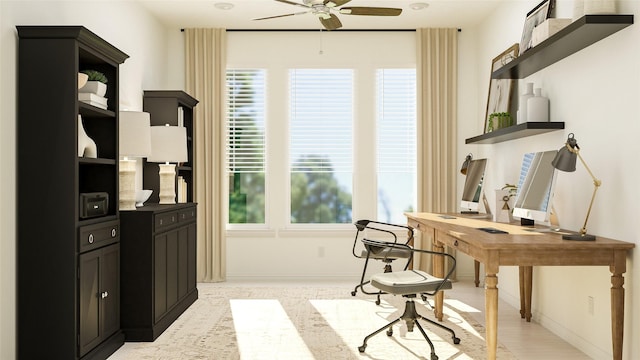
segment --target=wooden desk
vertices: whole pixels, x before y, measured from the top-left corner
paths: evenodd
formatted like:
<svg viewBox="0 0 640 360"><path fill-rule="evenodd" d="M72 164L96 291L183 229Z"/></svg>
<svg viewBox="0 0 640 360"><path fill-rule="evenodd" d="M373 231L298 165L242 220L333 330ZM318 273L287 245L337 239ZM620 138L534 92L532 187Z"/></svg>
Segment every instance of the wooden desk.
<svg viewBox="0 0 640 360"><path fill-rule="evenodd" d="M497 339L498 300L497 275L500 266L520 266L522 270L536 266L575 266L579 265L598 266L609 266L611 273L611 312L613 359L622 360L622 352L624 321L624 281L623 274L626 270L626 259L628 251L636 244L600 237L595 241L564 241L559 233L545 233L528 231L521 226L476 219L465 218L457 214L447 214L456 218L444 218L443 214L425 213L404 213L408 220L408 225L420 231L432 240L435 251L444 251L445 244L469 255L485 265L485 306L487 359L496 359ZM434 276L444 276L444 262L438 257L434 257ZM443 292L436 296L436 316L442 321ZM476 229L481 227L491 227L506 231L509 234L494 234Z"/></svg>

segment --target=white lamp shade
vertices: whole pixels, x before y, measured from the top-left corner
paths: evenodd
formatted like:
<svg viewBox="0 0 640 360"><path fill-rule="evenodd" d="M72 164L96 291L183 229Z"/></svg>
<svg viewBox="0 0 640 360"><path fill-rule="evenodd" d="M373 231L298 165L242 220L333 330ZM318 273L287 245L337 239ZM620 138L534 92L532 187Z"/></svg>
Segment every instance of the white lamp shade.
<svg viewBox="0 0 640 360"><path fill-rule="evenodd" d="M177 126L165 126L151 126L151 154L147 159L148 161L161 163L170 162L177 163L182 162L186 162L188 159L187 151L186 128Z"/></svg>
<svg viewBox="0 0 640 360"><path fill-rule="evenodd" d="M151 137L150 114L146 112L130 111L121 111L119 114L119 152L121 156L138 157L148 157L151 153Z"/></svg>

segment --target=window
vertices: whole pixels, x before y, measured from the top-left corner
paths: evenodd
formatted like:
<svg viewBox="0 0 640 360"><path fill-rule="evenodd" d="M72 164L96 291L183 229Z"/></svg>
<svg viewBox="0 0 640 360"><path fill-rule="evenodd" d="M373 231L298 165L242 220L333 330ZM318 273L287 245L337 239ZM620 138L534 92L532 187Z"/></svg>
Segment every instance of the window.
<svg viewBox="0 0 640 360"><path fill-rule="evenodd" d="M377 204L378 220L386 222L401 223L405 221L403 212L412 211L416 208L416 84L416 74L415 69L378 69L376 74L377 126L376 136L377 154Z"/></svg>
<svg viewBox="0 0 640 360"><path fill-rule="evenodd" d="M227 70L227 139L226 150L229 179L229 224L236 224L250 223L255 224L264 224L266 216L265 207L265 80L265 70Z"/></svg>
<svg viewBox="0 0 640 360"><path fill-rule="evenodd" d="M352 223L352 204L353 142L352 138L353 108L353 71L348 69L291 69L289 73L290 89L290 138L289 145L290 167L290 223Z"/></svg>

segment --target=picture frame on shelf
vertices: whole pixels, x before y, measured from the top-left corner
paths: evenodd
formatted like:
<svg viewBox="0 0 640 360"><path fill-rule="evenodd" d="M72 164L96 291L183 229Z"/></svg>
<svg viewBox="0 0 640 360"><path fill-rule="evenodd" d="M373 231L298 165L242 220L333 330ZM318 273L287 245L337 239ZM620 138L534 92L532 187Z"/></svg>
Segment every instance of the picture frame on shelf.
<svg viewBox="0 0 640 360"><path fill-rule="evenodd" d="M485 116L484 133L492 131L494 127L490 127L489 119L491 114L498 113L504 113L510 111L514 81L513 79L492 79L490 75L487 103ZM492 60L491 74L513 60L518 57L519 49L519 44L515 43Z"/></svg>
<svg viewBox="0 0 640 360"><path fill-rule="evenodd" d="M550 17L553 8L555 4L555 0L544 0L527 13L524 24L523 31L519 47L519 55L521 55L532 47L532 36L534 28L542 23Z"/></svg>

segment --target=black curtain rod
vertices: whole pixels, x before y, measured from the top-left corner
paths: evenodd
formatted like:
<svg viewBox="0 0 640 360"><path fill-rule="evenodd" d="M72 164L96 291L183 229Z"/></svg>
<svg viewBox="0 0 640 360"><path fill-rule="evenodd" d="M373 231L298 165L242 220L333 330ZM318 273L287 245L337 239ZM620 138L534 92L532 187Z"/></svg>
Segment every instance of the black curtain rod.
<svg viewBox="0 0 640 360"><path fill-rule="evenodd" d="M329 32L329 30L317 29L226 29L227 32L316 32L320 31L325 32ZM330 30L336 32L415 32L417 29L342 29L340 30ZM463 30L459 27L456 31L460 32ZM184 32L184 27L179 31Z"/></svg>

